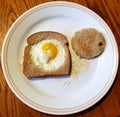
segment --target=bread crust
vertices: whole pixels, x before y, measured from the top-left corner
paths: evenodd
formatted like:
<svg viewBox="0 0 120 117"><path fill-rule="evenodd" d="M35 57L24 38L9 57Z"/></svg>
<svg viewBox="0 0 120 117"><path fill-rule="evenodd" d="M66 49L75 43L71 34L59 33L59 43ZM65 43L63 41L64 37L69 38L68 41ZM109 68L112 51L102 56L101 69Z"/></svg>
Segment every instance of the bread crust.
<svg viewBox="0 0 120 117"><path fill-rule="evenodd" d="M54 38L59 41L63 44L68 44L67 38L62 34L57 32L49 31L40 31L42 32L38 32L33 34L27 38L27 43L31 45L32 45L45 39L49 39L47 38L51 39Z"/></svg>
<svg viewBox="0 0 120 117"><path fill-rule="evenodd" d="M80 57L89 59L94 58L98 56L104 51L106 43L105 39L102 33L98 32L96 29L92 28L85 28L87 29L83 29L75 33L73 37L72 36L72 41L71 41L73 49L74 49L78 56L80 56Z"/></svg>
<svg viewBox="0 0 120 117"><path fill-rule="evenodd" d="M47 31L43 31L45 32L38 32L33 34L27 38L27 43L29 44L25 47L24 54L23 68L23 72L27 78L41 77L44 76L58 76L69 75L71 70L71 60L70 51L69 51L67 38L63 35L57 32ZM61 67L55 70L50 70L52 71L45 70L36 66L30 56L30 52L31 48L32 45L41 41L41 40L48 39L48 38L50 39L52 38L53 40L53 38L58 40L63 44L63 48L64 48L66 53L65 58L65 60L64 63L60 66Z"/></svg>

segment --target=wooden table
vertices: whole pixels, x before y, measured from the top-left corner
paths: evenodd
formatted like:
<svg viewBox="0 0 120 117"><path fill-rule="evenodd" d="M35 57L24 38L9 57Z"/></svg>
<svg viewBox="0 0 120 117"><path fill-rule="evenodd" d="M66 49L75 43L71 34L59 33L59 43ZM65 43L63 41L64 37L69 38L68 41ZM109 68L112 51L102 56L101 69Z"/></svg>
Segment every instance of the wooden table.
<svg viewBox="0 0 120 117"><path fill-rule="evenodd" d="M33 109L29 107L24 104L12 93L5 80L2 72L1 63L0 66L0 113L0 117L42 117L53 116L51 115L44 114ZM101 16L109 26L113 32L117 42L119 50L120 48L120 0L69 0L67 1L74 2L80 4L89 8ZM99 102L90 108L82 112L76 114L70 115L68 116L85 117L116 117L120 116L120 69L118 69L118 75L117 73L116 79L112 87L103 99ZM8 30L15 20L23 13L32 7L45 2L48 2L48 0L0 0L0 52L1 50L3 41L6 34Z"/></svg>

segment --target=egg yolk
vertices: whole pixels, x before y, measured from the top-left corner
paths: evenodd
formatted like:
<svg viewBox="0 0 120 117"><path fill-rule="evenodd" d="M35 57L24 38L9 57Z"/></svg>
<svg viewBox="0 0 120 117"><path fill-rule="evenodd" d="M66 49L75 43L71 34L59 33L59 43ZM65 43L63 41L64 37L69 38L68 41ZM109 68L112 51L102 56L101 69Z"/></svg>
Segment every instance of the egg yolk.
<svg viewBox="0 0 120 117"><path fill-rule="evenodd" d="M57 54L57 48L53 43L49 42L45 43L42 47L42 49L45 55L47 55L48 58L49 56L49 60L51 60L55 58Z"/></svg>

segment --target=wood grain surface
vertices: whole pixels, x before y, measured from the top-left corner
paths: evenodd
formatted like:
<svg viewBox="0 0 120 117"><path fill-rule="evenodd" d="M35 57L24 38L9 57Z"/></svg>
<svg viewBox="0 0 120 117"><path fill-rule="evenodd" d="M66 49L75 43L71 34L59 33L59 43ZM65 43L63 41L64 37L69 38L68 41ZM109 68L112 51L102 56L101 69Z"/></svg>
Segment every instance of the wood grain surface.
<svg viewBox="0 0 120 117"><path fill-rule="evenodd" d="M0 64L0 117L52 117L52 115L45 114L37 111L29 107L20 101L12 92L6 83L4 76L2 72L1 63ZM77 113L75 114L69 115L67 116L76 117L120 117L120 70L118 67L118 72L114 83L109 91L102 100L101 100L96 104L90 108L82 112ZM120 0L68 0L68 1L80 4L87 7L95 12L102 17L112 30L117 42L119 50L120 50ZM8 30L15 20L23 13L32 7L38 5L42 3L48 2L48 0L5 0L0 0L0 51L1 53L2 44L4 40L4 38ZM49 0L49 1L53 1L51 0Z"/></svg>

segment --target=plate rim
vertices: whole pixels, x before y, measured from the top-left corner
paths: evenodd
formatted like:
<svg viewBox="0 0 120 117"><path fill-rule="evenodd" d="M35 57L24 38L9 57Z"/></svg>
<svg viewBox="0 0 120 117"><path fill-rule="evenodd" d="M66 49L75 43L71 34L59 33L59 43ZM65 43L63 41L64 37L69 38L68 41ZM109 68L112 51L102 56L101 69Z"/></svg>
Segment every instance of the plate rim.
<svg viewBox="0 0 120 117"><path fill-rule="evenodd" d="M103 88L104 91L100 91L103 92L99 94L99 96L97 95L93 100L88 103L83 107L78 107L67 110L56 110L40 107L37 105L33 103L29 100L25 100L27 99L19 92L18 91L12 82L10 84L10 79L9 79L10 77L8 73L7 74L5 59L3 59L7 56L3 53L5 52L5 48L6 48L8 44L7 45L8 41L8 38L10 34L13 29L14 28L15 28L18 23L19 25L19 21L22 21L26 16L27 15L28 15L34 12L39 9L40 11L40 9L45 7L46 6L48 7L54 5L52 4L57 5L68 5L72 7L74 6L74 8L77 7L80 9L83 9L88 11L93 14L102 21L102 24L103 22L106 28L107 26L107 28L111 34L112 38L115 39L115 38L112 32L109 27L102 18L93 11L86 7L76 3L70 2L61 1L58 1L54 2L49 2L43 3L39 5L35 6L31 8L25 12L19 17L16 20L8 30L8 31L4 39L1 53L1 62L2 68L4 75L4 77L8 85L12 91L18 98L19 99L27 105L32 108L41 112L48 113L48 114L61 115L72 114L78 112L80 112L87 109L88 108L89 108L95 104L103 98L111 87L115 79L115 77L117 73L118 66L119 60L118 49L117 44L115 40L113 40L115 47L116 52L115 57L116 55L115 59L116 57L115 61L114 70L111 71L113 72L111 77L112 77L111 81L108 82L110 83L107 83L106 87Z"/></svg>

